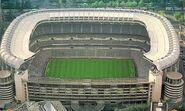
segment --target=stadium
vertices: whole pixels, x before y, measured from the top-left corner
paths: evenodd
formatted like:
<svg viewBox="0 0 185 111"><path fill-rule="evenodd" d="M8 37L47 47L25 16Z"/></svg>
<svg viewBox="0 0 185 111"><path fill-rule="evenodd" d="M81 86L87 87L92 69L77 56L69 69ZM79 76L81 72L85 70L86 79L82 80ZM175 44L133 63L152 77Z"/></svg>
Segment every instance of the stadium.
<svg viewBox="0 0 185 111"><path fill-rule="evenodd" d="M152 101L159 101L161 98L161 91L163 79L167 72L172 72L177 71L178 67L179 49L179 45L178 38L171 23L165 18L155 13L142 10L124 9L44 9L42 10L31 11L17 17L8 27L3 37L1 45L1 57L3 61L15 71L14 75L15 79L16 99L22 101L59 100L65 105L74 109L79 109L79 106L89 103L96 106L96 110L100 109L106 105L120 105L140 103L148 103Z"/></svg>

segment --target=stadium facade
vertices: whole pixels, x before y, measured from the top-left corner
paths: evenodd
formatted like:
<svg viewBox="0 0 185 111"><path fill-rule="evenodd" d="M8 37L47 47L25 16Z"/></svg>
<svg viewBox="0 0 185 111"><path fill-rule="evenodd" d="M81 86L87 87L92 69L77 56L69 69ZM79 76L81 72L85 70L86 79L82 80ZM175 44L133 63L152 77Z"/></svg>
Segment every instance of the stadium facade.
<svg viewBox="0 0 185 111"><path fill-rule="evenodd" d="M1 57L4 62L14 70L16 95L16 99L22 101L32 100L36 101L45 100L59 100L65 105L71 105L73 109L78 109L78 105L88 102L96 105L96 109L101 108L100 106L109 104L144 103L152 101L158 102L161 98L161 92L163 81L166 77L167 72L178 72L179 44L178 38L172 25L166 18L152 12L142 10L120 9L45 9L41 10L31 11L21 15L14 19L7 29L3 37L1 45ZM98 58L133 59L135 67L135 77L121 78L104 78L98 79L84 78L80 79L62 78L47 77L45 72L48 61L51 58Z"/></svg>

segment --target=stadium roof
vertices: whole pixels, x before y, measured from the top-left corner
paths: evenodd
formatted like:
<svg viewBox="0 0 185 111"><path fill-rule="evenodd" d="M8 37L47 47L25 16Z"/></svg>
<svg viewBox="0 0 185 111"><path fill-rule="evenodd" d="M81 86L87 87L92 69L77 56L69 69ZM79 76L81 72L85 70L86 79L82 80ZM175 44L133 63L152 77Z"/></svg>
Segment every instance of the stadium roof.
<svg viewBox="0 0 185 111"><path fill-rule="evenodd" d="M1 48L0 54L2 59L9 65L17 69L23 64L25 60L33 56L36 53L29 51L29 44L30 36L32 32L37 25L39 23L43 21L48 21L52 20L59 21L66 20L71 21L75 20L86 21L102 21L106 20L114 22L114 21L125 22L125 21L130 22L135 22L135 21L139 22L145 26L148 32L150 40L150 51L144 54L145 58L152 62L156 66L159 71L170 66L174 64L177 60L179 56L179 44L177 36L172 25L166 18L154 13L146 11L141 10L123 9L45 9L41 10L31 11L21 15L14 19L7 29L2 39Z"/></svg>

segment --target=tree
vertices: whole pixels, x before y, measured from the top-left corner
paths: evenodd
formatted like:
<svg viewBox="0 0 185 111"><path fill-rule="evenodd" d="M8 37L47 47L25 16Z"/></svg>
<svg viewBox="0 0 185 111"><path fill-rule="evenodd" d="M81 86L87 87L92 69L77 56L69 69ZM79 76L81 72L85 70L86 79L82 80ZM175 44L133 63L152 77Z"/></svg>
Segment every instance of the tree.
<svg viewBox="0 0 185 111"><path fill-rule="evenodd" d="M9 0L2 0L1 5L2 9L11 9L15 8L16 2Z"/></svg>
<svg viewBox="0 0 185 111"><path fill-rule="evenodd" d="M96 8L101 7L105 7L107 5L102 1L96 1L90 5L92 6L90 7Z"/></svg>
<svg viewBox="0 0 185 111"><path fill-rule="evenodd" d="M16 9L20 9L21 7L21 2L20 1L16 1L16 6L15 7Z"/></svg>
<svg viewBox="0 0 185 111"><path fill-rule="evenodd" d="M93 2L91 6L94 8L97 8L99 3L97 2L99 1L95 1L94 4Z"/></svg>
<svg viewBox="0 0 185 111"><path fill-rule="evenodd" d="M136 105L132 105L127 107L128 108L120 109L116 109L113 111L149 111L150 107L148 104L140 104Z"/></svg>
<svg viewBox="0 0 185 111"><path fill-rule="evenodd" d="M106 5L103 1L99 1L98 3L98 7L105 7Z"/></svg>
<svg viewBox="0 0 185 111"><path fill-rule="evenodd" d="M158 15L165 16L165 11L161 10L157 12L160 14Z"/></svg>
<svg viewBox="0 0 185 111"><path fill-rule="evenodd" d="M126 6L131 7L136 7L137 6L137 2L132 0L128 0L126 4Z"/></svg>
<svg viewBox="0 0 185 111"><path fill-rule="evenodd" d="M83 3L79 6L82 8L88 8L89 5L87 3Z"/></svg>
<svg viewBox="0 0 185 111"><path fill-rule="evenodd" d="M125 7L126 5L125 1L123 1L120 3L120 7Z"/></svg>
<svg viewBox="0 0 185 111"><path fill-rule="evenodd" d="M115 1L115 6L118 7L120 6L120 1L118 0Z"/></svg>
<svg viewBox="0 0 185 111"><path fill-rule="evenodd" d="M117 4L117 1L112 1L111 3L111 7L118 7L119 5L119 1Z"/></svg>
<svg viewBox="0 0 185 111"><path fill-rule="evenodd" d="M180 7L183 9L184 5L184 0L172 0L175 5L175 6Z"/></svg>
<svg viewBox="0 0 185 111"><path fill-rule="evenodd" d="M66 0L62 0L62 3L65 4L66 4Z"/></svg>
<svg viewBox="0 0 185 111"><path fill-rule="evenodd" d="M138 4L139 7L144 7L144 0L140 0Z"/></svg>
<svg viewBox="0 0 185 111"><path fill-rule="evenodd" d="M151 2L147 4L147 7L153 7L154 6L154 2Z"/></svg>
<svg viewBox="0 0 185 111"><path fill-rule="evenodd" d="M110 1L107 3L107 7L112 7L112 1Z"/></svg>
<svg viewBox="0 0 185 111"><path fill-rule="evenodd" d="M173 14L176 19L180 18L181 14L180 12L174 12L174 14Z"/></svg>
<svg viewBox="0 0 185 111"><path fill-rule="evenodd" d="M24 9L28 9L32 8L30 0L25 0L23 3L23 7Z"/></svg>
<svg viewBox="0 0 185 111"><path fill-rule="evenodd" d="M173 14L176 19L180 22L184 22L185 20L185 18L183 12L174 12L174 14Z"/></svg>

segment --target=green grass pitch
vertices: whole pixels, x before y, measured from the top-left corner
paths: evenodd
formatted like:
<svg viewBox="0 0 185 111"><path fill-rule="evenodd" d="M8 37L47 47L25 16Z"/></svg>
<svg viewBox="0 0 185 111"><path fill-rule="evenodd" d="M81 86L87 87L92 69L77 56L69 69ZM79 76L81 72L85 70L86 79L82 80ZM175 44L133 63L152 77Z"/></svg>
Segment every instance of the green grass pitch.
<svg viewBox="0 0 185 111"><path fill-rule="evenodd" d="M50 58L48 62L45 73L48 77L70 78L79 79L92 79L111 78L117 78L134 77L135 75L134 61L131 59L108 59L90 58Z"/></svg>

